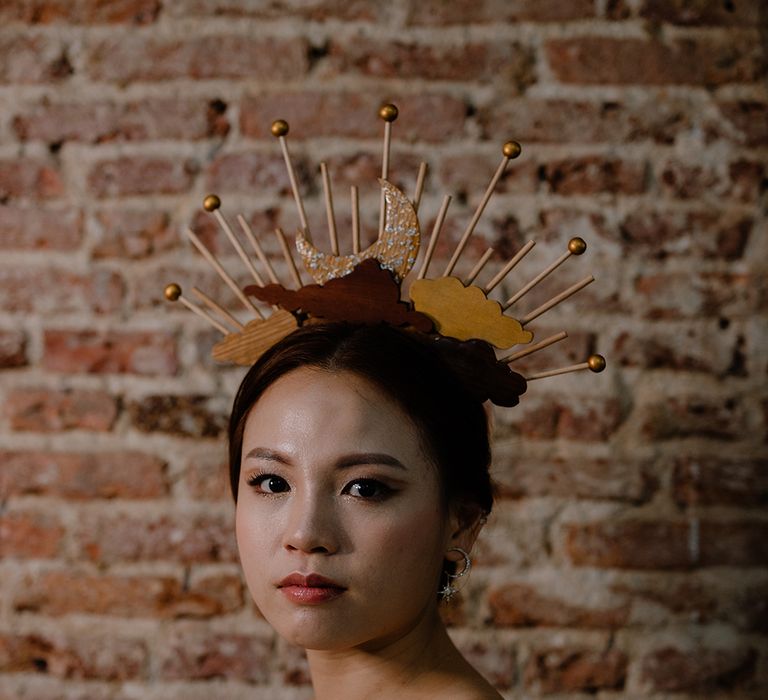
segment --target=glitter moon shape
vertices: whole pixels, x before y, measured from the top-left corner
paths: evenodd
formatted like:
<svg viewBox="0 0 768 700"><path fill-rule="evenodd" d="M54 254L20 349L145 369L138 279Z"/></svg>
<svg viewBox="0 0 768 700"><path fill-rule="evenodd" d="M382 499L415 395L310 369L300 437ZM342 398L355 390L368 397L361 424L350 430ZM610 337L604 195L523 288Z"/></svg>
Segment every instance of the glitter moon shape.
<svg viewBox="0 0 768 700"><path fill-rule="evenodd" d="M392 272L399 283L413 267L420 244L420 233L417 214L412 204L405 194L386 180L379 179L385 196L386 208L383 233L375 243L361 253L343 256L336 256L318 251L316 247L308 241L301 231L297 233L296 246L307 270L316 282L321 285L331 279L339 278L348 274L363 260L374 258L378 261L381 267Z"/></svg>

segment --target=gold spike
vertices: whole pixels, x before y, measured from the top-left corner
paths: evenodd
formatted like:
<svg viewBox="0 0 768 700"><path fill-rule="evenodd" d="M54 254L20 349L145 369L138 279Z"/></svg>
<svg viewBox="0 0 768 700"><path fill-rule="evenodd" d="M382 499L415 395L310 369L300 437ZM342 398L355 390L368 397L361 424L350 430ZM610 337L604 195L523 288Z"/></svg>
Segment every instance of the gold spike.
<svg viewBox="0 0 768 700"><path fill-rule="evenodd" d="M264 252L253 231L250 226L242 215L238 215L237 220L246 237L249 241L260 262L265 269L270 280L273 283L280 284L279 280L270 262ZM264 286L262 281L259 285Z"/></svg>
<svg viewBox="0 0 768 700"><path fill-rule="evenodd" d="M379 116L385 123L381 180L389 180L389 175L390 150L392 123L398 118L398 108L393 104L385 104L379 110ZM386 205L384 189L382 187L380 202L380 214L378 236L382 237L385 219L385 211Z"/></svg>
<svg viewBox="0 0 768 700"><path fill-rule="evenodd" d="M595 280L591 274L562 292L558 294L522 318L520 323L524 326L528 323L579 291Z"/></svg>
<svg viewBox="0 0 768 700"><path fill-rule="evenodd" d="M301 197L295 172L288 149L286 137L289 130L289 124L284 120L277 120L272 123L271 130L272 134L278 138L286 166L292 191L298 211L302 230L306 238L310 241L312 240L304 207Z"/></svg>
<svg viewBox="0 0 768 700"><path fill-rule="evenodd" d="M181 286L175 283L171 283L165 287L164 294L167 299L171 301L179 301L188 309L205 320L215 328L225 335L229 335L230 330L220 323L204 310L185 298L182 294Z"/></svg>
<svg viewBox="0 0 768 700"><path fill-rule="evenodd" d="M494 248L489 247L469 274L467 278L463 282L465 286L469 286L472 283L482 270L494 252Z"/></svg>
<svg viewBox="0 0 768 700"><path fill-rule="evenodd" d="M531 354L550 346L551 345L562 340L567 337L567 333L564 330L528 347L521 350L503 357L498 360L501 362L509 364Z"/></svg>
<svg viewBox="0 0 768 700"><path fill-rule="evenodd" d="M515 294L506 301L502 308L505 310L518 301L528 292L550 274L567 260L572 255L581 255L586 249L586 243L580 238L572 238L569 242L567 251L529 282Z"/></svg>
<svg viewBox="0 0 768 700"><path fill-rule="evenodd" d="M484 288L486 294L490 293L506 276L530 251L535 246L535 242L533 240L529 240L506 264L495 277L491 279Z"/></svg>
<svg viewBox="0 0 768 700"><path fill-rule="evenodd" d="M241 330L245 327L225 309L212 299L196 287L193 287L191 291L195 296L210 308L217 312L224 318L237 330Z"/></svg>
<svg viewBox="0 0 768 700"><path fill-rule="evenodd" d="M257 270L255 268L239 241L218 207L213 212L214 215L236 252L250 272L257 284L263 286L264 282Z"/></svg>
<svg viewBox="0 0 768 700"><path fill-rule="evenodd" d="M351 198L352 231L352 244L353 253L356 254L360 252L360 233L359 210L359 201L358 188L352 184L350 192Z"/></svg>
<svg viewBox="0 0 768 700"><path fill-rule="evenodd" d="M449 276L452 272L467 243L475 228L488 202L510 159L515 158L520 154L520 146L515 142L506 142L503 147L503 157L485 193L452 256L442 276Z"/></svg>
<svg viewBox="0 0 768 700"><path fill-rule="evenodd" d="M588 369L596 373L603 371L606 366L605 357L596 354L590 356L586 362L581 363L557 369L536 373L525 378L528 381L549 377L572 372Z"/></svg>
<svg viewBox="0 0 768 700"><path fill-rule="evenodd" d="M333 207L333 203L331 185L327 165L325 162L321 162L320 165L323 185L326 210L331 248L332 253L335 255L339 254L337 231Z"/></svg>
<svg viewBox="0 0 768 700"><path fill-rule="evenodd" d="M281 247L282 252L290 273L294 282L299 289L302 285L300 274L296 265L285 235L283 231L279 227L275 229L275 234Z"/></svg>
<svg viewBox="0 0 768 700"><path fill-rule="evenodd" d="M445 195L431 234L429 242L421 268L416 279L423 279L427 272L447 212L448 207L452 199L450 195Z"/></svg>
<svg viewBox="0 0 768 700"><path fill-rule="evenodd" d="M418 172L413 201L413 205L416 212L418 212L423 191L425 179L428 167L426 162L421 162Z"/></svg>

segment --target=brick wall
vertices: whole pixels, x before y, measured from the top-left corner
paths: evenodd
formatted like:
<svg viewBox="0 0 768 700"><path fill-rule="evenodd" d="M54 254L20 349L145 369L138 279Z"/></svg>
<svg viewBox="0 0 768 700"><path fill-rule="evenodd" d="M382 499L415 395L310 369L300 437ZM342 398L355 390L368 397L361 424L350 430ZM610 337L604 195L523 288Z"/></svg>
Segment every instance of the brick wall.
<svg viewBox="0 0 768 700"><path fill-rule="evenodd" d="M178 232L191 223L234 270L242 270L199 203L209 190L221 193L228 216L242 212L264 236L277 224L294 231L297 219L277 144L267 130L272 119L285 116L315 231L324 231L317 163L327 158L334 181L342 241L348 230L346 187L358 183L368 232L376 225L382 125L374 113L384 99L398 103L391 176L410 192L422 157L432 165L421 212L430 226L445 191L456 194L440 255L447 256L498 162L501 142L514 137L525 146L492 200L464 266L490 245L507 257L533 236L539 244L509 284L510 292L557 255L573 234L587 238L590 249L534 295L540 299L592 271L599 281L533 325L538 334L568 327L571 340L534 357L541 367L569 364L597 348L610 358L607 372L533 383L520 408L496 412L496 462L501 498L477 552L477 564L461 605L448 612L458 644L507 697L762 698L768 691L768 390L768 242L765 207L768 112L765 78L766 16L758 0L278 0L4 0L0 16L0 698L107 700L190 698L308 698L307 671L301 655L275 638L251 605L239 574L223 471L222 427L242 370L216 369L206 355L218 335L195 316L161 299L164 283L196 284L237 306ZM279 262L279 248L267 237L269 253Z"/></svg>

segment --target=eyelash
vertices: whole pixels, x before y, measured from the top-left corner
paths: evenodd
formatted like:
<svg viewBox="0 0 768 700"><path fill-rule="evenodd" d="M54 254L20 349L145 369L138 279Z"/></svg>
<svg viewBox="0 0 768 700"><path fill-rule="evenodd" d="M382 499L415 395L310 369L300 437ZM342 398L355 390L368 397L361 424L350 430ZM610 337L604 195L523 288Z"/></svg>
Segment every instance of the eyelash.
<svg viewBox="0 0 768 700"><path fill-rule="evenodd" d="M375 496L355 496L353 497L367 501L382 501L389 497L395 490L379 480L370 478L359 478L351 481L344 487L342 493L347 493L350 487L361 484L375 486L378 492ZM260 486L267 480L272 478L278 479L288 486L288 482L284 478L272 473L260 473L250 476L246 481L247 485L251 487L259 493L268 496L278 496L286 491L271 492L260 490Z"/></svg>

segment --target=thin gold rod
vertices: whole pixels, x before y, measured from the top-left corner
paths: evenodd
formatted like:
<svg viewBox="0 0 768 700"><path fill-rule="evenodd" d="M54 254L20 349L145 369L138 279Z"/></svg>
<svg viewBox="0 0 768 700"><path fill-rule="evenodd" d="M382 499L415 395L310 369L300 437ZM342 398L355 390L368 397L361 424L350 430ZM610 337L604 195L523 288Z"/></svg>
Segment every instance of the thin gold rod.
<svg viewBox="0 0 768 700"><path fill-rule="evenodd" d="M518 301L528 292L550 274L567 260L573 254L569 251L567 251L529 282L515 294L507 300L503 306L505 310Z"/></svg>
<svg viewBox="0 0 768 700"><path fill-rule="evenodd" d="M199 316L204 319L214 327L225 335L228 335L232 332L222 324L220 323L207 312L190 301L183 296L179 296L178 299L185 307Z"/></svg>
<svg viewBox="0 0 768 700"><path fill-rule="evenodd" d="M421 162L418 173L415 187L415 191L413 201L414 210L418 212L423 191L425 179L428 167L426 162Z"/></svg>
<svg viewBox="0 0 768 700"><path fill-rule="evenodd" d="M381 179L388 180L389 174L390 152L392 122L386 120L385 124L382 169ZM384 227L386 203L383 187L381 191L380 202L379 237L382 236Z"/></svg>
<svg viewBox="0 0 768 700"><path fill-rule="evenodd" d="M358 254L360 251L360 231L359 208L359 195L357 186L352 185L350 190L351 198L352 230L352 243L353 253Z"/></svg>
<svg viewBox="0 0 768 700"><path fill-rule="evenodd" d="M263 315L255 305L246 297L242 291L221 265L215 257L205 246L191 229L187 228L185 232L187 236L200 253L229 287L248 310L253 312L263 319Z"/></svg>
<svg viewBox="0 0 768 700"><path fill-rule="evenodd" d="M199 300L218 313L232 325L237 331L241 330L245 327L225 309L212 299L196 287L192 287L192 292Z"/></svg>
<svg viewBox="0 0 768 700"><path fill-rule="evenodd" d="M590 369L590 363L588 362L581 363L561 368L532 374L525 379L528 381L549 377L572 372L588 369Z"/></svg>
<svg viewBox="0 0 768 700"><path fill-rule="evenodd" d="M421 268L416 279L423 279L426 274L437 243L440 232L446 216L447 210L452 198L451 195L445 195L431 234L429 242Z"/></svg>
<svg viewBox="0 0 768 700"><path fill-rule="evenodd" d="M489 247L469 274L467 278L463 282L465 286L469 286L472 283L482 270L494 252L494 248Z"/></svg>
<svg viewBox="0 0 768 700"><path fill-rule="evenodd" d="M525 316L521 320L521 325L525 325L550 309L563 301L593 282L595 278L591 275L588 276L552 298Z"/></svg>
<svg viewBox="0 0 768 700"><path fill-rule="evenodd" d="M331 248L333 255L339 255L338 241L336 225L333 206L333 202L330 179L326 162L321 162L320 165L323 185L326 210Z"/></svg>
<svg viewBox="0 0 768 700"><path fill-rule="evenodd" d="M530 251L535 246L535 242L533 240L529 240L507 263L499 272L495 277L490 280L484 288L486 294L490 293L506 276Z"/></svg>
<svg viewBox="0 0 768 700"><path fill-rule="evenodd" d="M312 240L304 207L300 194L297 180L288 149L286 137L281 134L279 141L287 169L290 183L293 194L298 211L302 229L304 234L308 241L312 242Z"/></svg>
<svg viewBox="0 0 768 700"><path fill-rule="evenodd" d="M504 155L485 193L453 254L442 276L449 276L452 272L479 220L498 182L502 176L510 158Z"/></svg>
<svg viewBox="0 0 768 700"><path fill-rule="evenodd" d="M278 240L290 273L294 282L299 289L302 285L301 278L285 235L281 228L275 228L275 234Z"/></svg>
<svg viewBox="0 0 768 700"><path fill-rule="evenodd" d="M213 213L238 255L246 266L258 285L263 286L264 282L237 238L235 234L218 208Z"/></svg>
<svg viewBox="0 0 768 700"><path fill-rule="evenodd" d="M250 226L242 215L238 215L237 220L246 237L249 241L261 264L266 270L269 278L272 283L279 284L280 281L275 272L263 249ZM259 285L264 286L263 281Z"/></svg>
<svg viewBox="0 0 768 700"><path fill-rule="evenodd" d="M499 359L499 362L507 363L511 363L545 348L566 338L568 332L562 331L534 344L528 346L524 349L514 353L512 353Z"/></svg>

